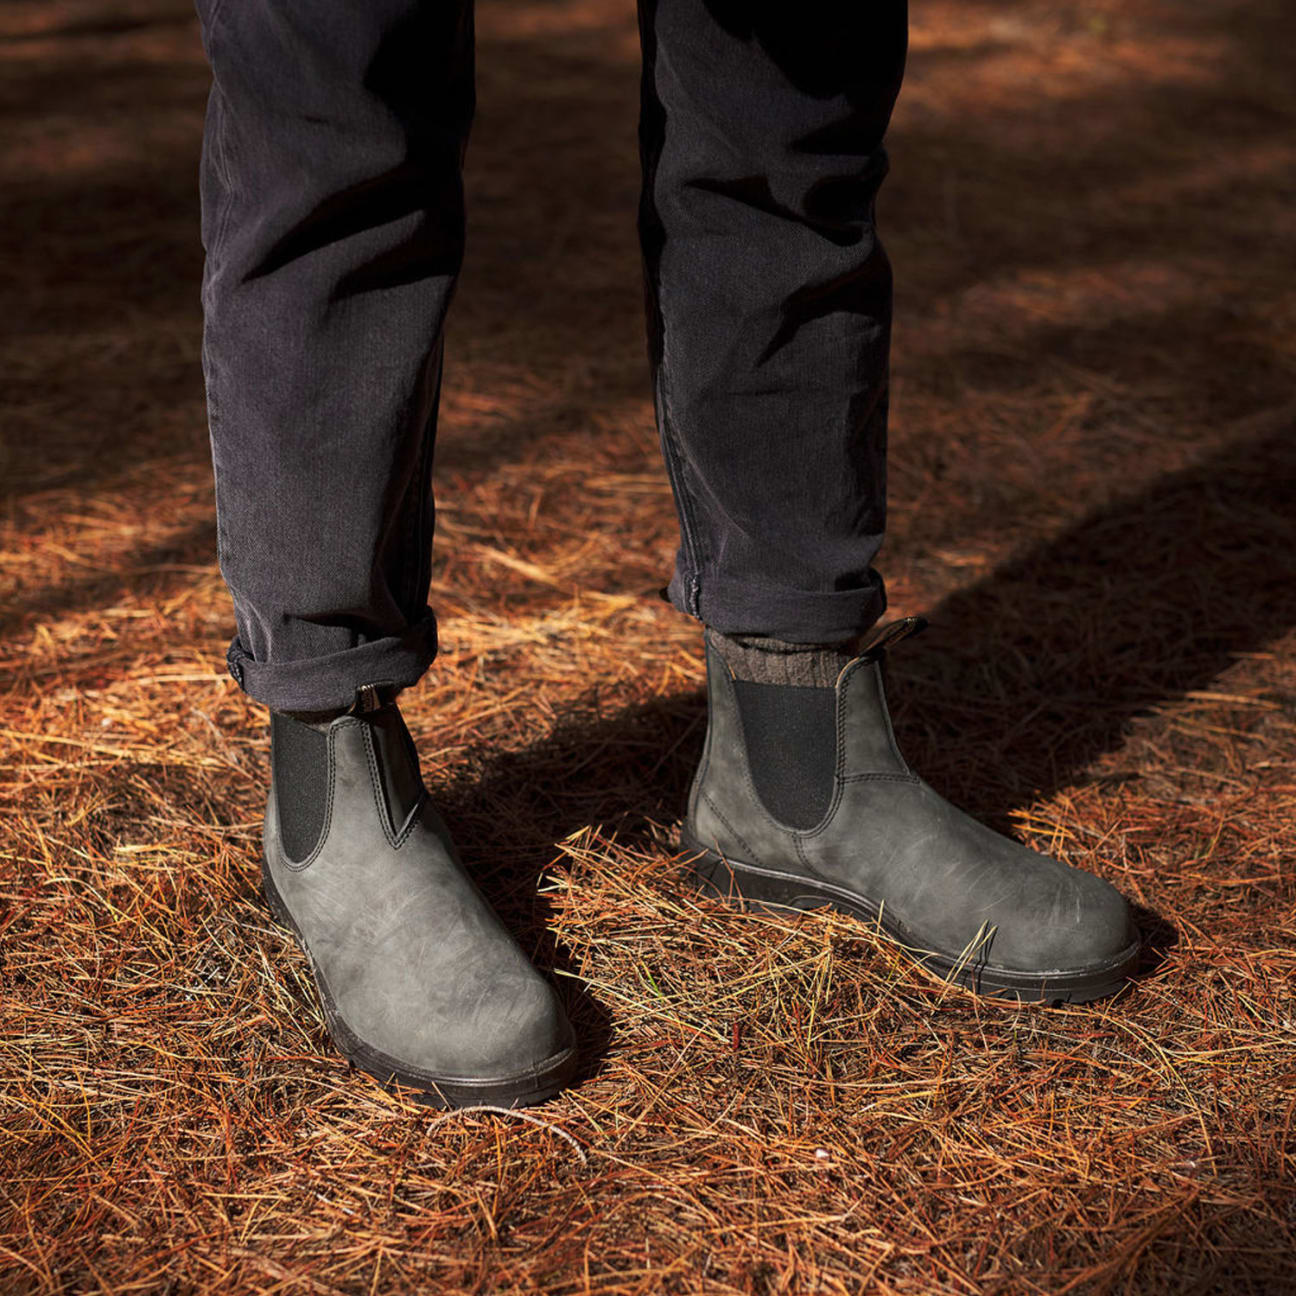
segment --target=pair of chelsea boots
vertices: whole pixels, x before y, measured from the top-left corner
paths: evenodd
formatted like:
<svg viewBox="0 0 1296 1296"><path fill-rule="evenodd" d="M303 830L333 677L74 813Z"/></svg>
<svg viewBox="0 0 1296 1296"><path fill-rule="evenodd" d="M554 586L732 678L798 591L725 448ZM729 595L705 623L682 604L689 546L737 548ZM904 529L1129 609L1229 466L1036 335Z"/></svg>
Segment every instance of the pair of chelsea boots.
<svg viewBox="0 0 1296 1296"><path fill-rule="evenodd" d="M684 855L700 885L740 907L831 908L862 917L931 972L983 994L1036 1002L1091 1000L1117 991L1136 967L1139 943L1128 905L1109 883L1002 837L956 809L909 770L895 743L885 701L882 666L888 647L914 627L901 621L879 633L828 690L736 680L707 632L708 732L680 834ZM541 1101L570 1082L577 1063L576 1041L560 1002L474 885L422 783L417 753L394 701L315 723L272 715L272 781L264 828L264 888L274 915L294 932L310 958L329 1032L344 1056L378 1079L412 1087L434 1106L523 1105Z"/></svg>

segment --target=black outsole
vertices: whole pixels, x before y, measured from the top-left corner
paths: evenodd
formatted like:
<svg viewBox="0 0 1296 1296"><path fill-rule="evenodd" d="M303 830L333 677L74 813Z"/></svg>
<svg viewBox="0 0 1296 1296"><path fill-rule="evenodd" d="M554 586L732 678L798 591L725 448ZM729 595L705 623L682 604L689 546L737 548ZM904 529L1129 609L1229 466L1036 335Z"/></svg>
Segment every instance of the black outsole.
<svg viewBox="0 0 1296 1296"><path fill-rule="evenodd" d="M680 832L680 846L691 875L703 891L740 910L809 911L826 908L862 919L892 942L922 968L942 980L957 984L983 997L1031 1003L1083 1003L1113 995L1125 987L1138 965L1140 944L1138 940L1113 959L1095 967L1028 973L996 966L972 951L961 957L921 948L902 925L885 913L884 907L829 883L725 858Z"/></svg>
<svg viewBox="0 0 1296 1296"><path fill-rule="evenodd" d="M309 960L331 1040L342 1055L356 1067L388 1087L399 1086L416 1091L415 1099L424 1105L445 1110L475 1106L524 1107L543 1102L567 1086L575 1073L578 1058L574 1044L536 1067L516 1076L484 1078L445 1077L414 1069L367 1045L340 1016L326 981L318 967L301 932L276 889L267 864L262 860L263 891L270 911L275 920L292 934Z"/></svg>

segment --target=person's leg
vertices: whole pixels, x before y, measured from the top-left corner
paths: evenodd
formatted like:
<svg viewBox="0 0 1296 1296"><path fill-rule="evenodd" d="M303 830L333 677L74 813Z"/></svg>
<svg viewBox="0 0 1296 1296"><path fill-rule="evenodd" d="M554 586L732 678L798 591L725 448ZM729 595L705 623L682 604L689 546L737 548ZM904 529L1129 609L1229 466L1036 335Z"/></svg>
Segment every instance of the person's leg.
<svg viewBox="0 0 1296 1296"><path fill-rule="evenodd" d="M464 224L461 164L474 106L472 16L468 0L368 0L363 4L270 0L197 0L213 75L202 161L204 360L217 495L220 565L235 602L237 633L229 653L230 670L247 693L277 710L316 710L350 705L363 684L409 686L421 676L436 653L435 621L426 603L433 514L429 486L444 319L462 257Z"/></svg>
<svg viewBox="0 0 1296 1296"><path fill-rule="evenodd" d="M198 0L213 78L202 169L206 378L217 491L220 561L235 602L238 633L228 656L232 674L248 693L271 708L271 776L264 831L263 882L271 908L309 951L329 1031L340 1050L365 1071L419 1088L440 1104L535 1102L562 1086L575 1065L572 1033L561 1005L465 873L445 826L428 801L413 743L393 697L421 676L436 651L434 621L427 605L432 519L429 477L444 319L462 254L464 217L460 171L473 104L471 0Z"/></svg>
<svg viewBox="0 0 1296 1296"><path fill-rule="evenodd" d="M700 879L740 903L838 907L886 930L930 969L983 991L1028 999L1087 999L1119 989L1136 962L1138 943L1126 903L1110 885L995 834L949 805L909 769L894 742L883 691L882 662L915 622L867 633L884 608L882 582L871 567L882 538L890 270L874 230L874 199L887 166L882 141L904 65L906 21L902 0L843 6L812 0L793 6L734 0L640 0L644 50L642 231L658 421L682 529L670 600L707 624L708 733L680 834Z"/></svg>
<svg viewBox="0 0 1296 1296"><path fill-rule="evenodd" d="M839 642L870 628L885 607L882 583L872 566L884 530L887 367L891 305L891 270L874 227L874 200L887 168L883 137L901 80L907 42L904 0L841 5L815 0L790 6L735 0L641 0L640 15L644 57L641 136L644 182L640 220L646 267L650 348L660 432L680 516L682 541L668 595L677 608L728 634L753 633L803 643Z"/></svg>

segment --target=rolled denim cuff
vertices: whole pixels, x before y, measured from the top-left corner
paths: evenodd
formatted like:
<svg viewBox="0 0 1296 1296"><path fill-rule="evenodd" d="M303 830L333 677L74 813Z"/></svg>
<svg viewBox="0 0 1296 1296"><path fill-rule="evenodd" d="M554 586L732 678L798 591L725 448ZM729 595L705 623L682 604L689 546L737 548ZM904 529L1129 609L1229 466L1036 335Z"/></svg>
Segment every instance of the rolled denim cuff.
<svg viewBox="0 0 1296 1296"><path fill-rule="evenodd" d="M856 589L818 592L763 586L703 574L696 592L697 618L721 634L765 636L797 644L831 644L846 641L871 629L886 609L886 594L881 577L870 569L867 583ZM677 573L665 593L673 606L691 616L687 591Z"/></svg>
<svg viewBox="0 0 1296 1296"><path fill-rule="evenodd" d="M367 685L379 690L409 688L421 678L437 654L437 632L435 616L429 615L400 635L385 637L317 657L282 662L259 662L249 654L236 635L227 651L228 672L248 695L278 712L316 712L346 709L355 703L360 690Z"/></svg>

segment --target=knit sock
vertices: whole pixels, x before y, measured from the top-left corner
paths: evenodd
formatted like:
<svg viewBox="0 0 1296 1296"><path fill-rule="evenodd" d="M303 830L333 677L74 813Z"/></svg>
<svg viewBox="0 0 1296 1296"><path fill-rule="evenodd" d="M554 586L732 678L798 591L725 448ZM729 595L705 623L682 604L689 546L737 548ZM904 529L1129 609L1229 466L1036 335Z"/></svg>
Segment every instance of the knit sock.
<svg viewBox="0 0 1296 1296"><path fill-rule="evenodd" d="M791 685L800 687L833 688L842 669L859 654L862 635L840 643L828 644L797 644L771 637L754 635L725 635L708 627L706 636L737 680L756 683Z"/></svg>

